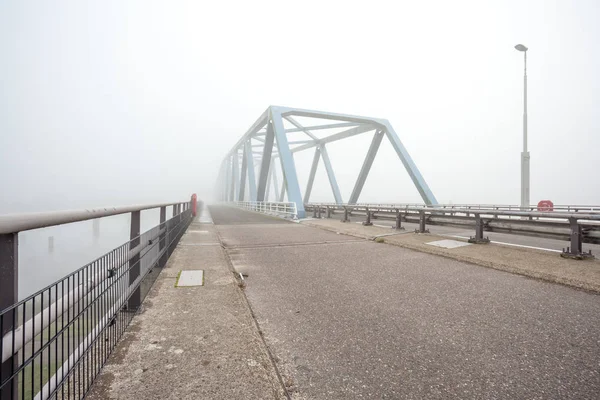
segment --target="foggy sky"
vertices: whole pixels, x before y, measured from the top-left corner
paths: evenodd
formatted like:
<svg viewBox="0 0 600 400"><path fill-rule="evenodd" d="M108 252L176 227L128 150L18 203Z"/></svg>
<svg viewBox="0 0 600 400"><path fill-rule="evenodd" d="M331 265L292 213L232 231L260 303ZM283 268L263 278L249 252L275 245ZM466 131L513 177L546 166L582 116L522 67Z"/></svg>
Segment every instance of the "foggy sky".
<svg viewBox="0 0 600 400"><path fill-rule="evenodd" d="M599 162L600 45L600 3L596 1L489 1L387 2L309 1L299 2L101 1L15 1L0 2L0 213L178 200L197 192L200 198L211 198L220 160L269 104L386 118L390 120L439 202L518 204L520 197L520 160L522 125L523 55L512 47L519 42L528 46L529 103L529 149L531 153L531 200L551 199L558 204L600 204ZM419 195L389 144L384 140L359 202L421 202ZM371 138L362 136L328 148L344 199L348 199ZM321 166L313 191L313 201L332 201L326 176ZM303 192L312 152L307 152L296 158Z"/></svg>

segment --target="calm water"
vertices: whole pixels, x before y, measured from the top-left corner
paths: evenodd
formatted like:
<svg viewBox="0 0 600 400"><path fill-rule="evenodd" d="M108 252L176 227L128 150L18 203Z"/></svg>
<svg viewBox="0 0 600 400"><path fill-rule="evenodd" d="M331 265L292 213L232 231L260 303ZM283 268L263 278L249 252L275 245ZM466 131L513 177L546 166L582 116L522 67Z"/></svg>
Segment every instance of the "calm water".
<svg viewBox="0 0 600 400"><path fill-rule="evenodd" d="M93 227L93 221L86 221L24 232L19 234L19 299L22 299L62 278L129 240L130 220L130 214L100 218L99 235L95 237ZM159 209L154 209L141 212L141 232L146 231L159 224ZM54 236L54 251L49 250L49 236ZM167 219L171 216L171 209L167 208Z"/></svg>

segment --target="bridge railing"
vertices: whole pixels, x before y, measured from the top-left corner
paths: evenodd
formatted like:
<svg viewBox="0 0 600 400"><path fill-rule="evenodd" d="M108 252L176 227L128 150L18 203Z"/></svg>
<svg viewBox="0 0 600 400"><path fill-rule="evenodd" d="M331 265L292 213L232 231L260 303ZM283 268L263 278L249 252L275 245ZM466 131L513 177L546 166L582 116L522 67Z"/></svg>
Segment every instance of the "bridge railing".
<svg viewBox="0 0 600 400"><path fill-rule="evenodd" d="M294 219L298 219L298 213L296 203L292 202L270 202L248 201L236 201L230 203L240 208L252 211L281 216L288 217Z"/></svg>
<svg viewBox="0 0 600 400"><path fill-rule="evenodd" d="M468 240L473 243L488 243L490 238L484 238L484 231L496 231L500 232L559 238L567 238L570 242L570 246L563 250L562 256L577 259L592 257L591 252L583 253L582 246L583 242L600 243L600 212L594 206L562 206L562 208L570 211L525 211L518 209L504 209L500 206L481 206L467 205L462 207L458 205L446 206L442 205L430 206L406 204L379 205L365 204L321 204L311 203L305 205L305 210L313 212L313 218L320 218L324 213L328 218L337 213L343 213L343 222L348 222L351 215L365 216L364 225L372 225L372 219L395 220L394 228L403 230L402 221L420 224L416 232L423 233L428 232L426 225L475 226L475 235Z"/></svg>
<svg viewBox="0 0 600 400"><path fill-rule="evenodd" d="M91 210L0 216L0 330L2 337L0 344L1 363L0 376L0 400L34 399L83 398L137 310L159 271L164 266L192 219L192 202L169 203L107 208ZM121 214L131 213L130 240L97 259L39 291L17 302L18 250L18 233L27 230ZM160 224L140 234L141 211L160 208ZM166 220L166 207L173 207L173 217Z"/></svg>

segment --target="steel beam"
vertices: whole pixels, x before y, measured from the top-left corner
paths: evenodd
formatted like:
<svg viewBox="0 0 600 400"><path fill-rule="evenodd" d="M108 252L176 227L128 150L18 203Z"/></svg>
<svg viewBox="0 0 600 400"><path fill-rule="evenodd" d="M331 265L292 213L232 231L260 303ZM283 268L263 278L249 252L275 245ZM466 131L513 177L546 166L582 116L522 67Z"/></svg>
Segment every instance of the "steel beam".
<svg viewBox="0 0 600 400"><path fill-rule="evenodd" d="M304 127L292 117L288 116L284 118L287 120L295 126L296 126L298 130L304 133L309 136L312 140L316 141L320 140L306 128ZM287 130L286 133L288 132Z"/></svg>
<svg viewBox="0 0 600 400"><path fill-rule="evenodd" d="M239 178L240 180L239 173L239 158L236 150L233 155L233 173L232 188L233 192L232 195L232 201L238 201L238 197L239 193L238 189L239 185Z"/></svg>
<svg viewBox="0 0 600 400"><path fill-rule="evenodd" d="M260 168L258 184L257 195L257 201L265 201L265 196L267 185L268 178L268 174L271 163L271 159L274 142L274 134L271 120L267 124L267 132L265 138L265 143L260 164Z"/></svg>
<svg viewBox="0 0 600 400"><path fill-rule="evenodd" d="M288 194L288 201L296 203L298 218L304 218L305 216L304 204L301 193L297 176L293 155L290 149L283 124L282 116L277 107L271 107L271 118L274 131L277 141L277 145L283 171L285 184L284 187Z"/></svg>
<svg viewBox="0 0 600 400"><path fill-rule="evenodd" d="M320 154L320 149L317 147L315 151L312 164L306 189L304 196L304 202L307 203L309 202L315 176L317 170L320 157L321 153Z"/></svg>
<svg viewBox="0 0 600 400"><path fill-rule="evenodd" d="M234 166L233 166L235 158L233 154L228 162L228 165L230 165L230 173L229 186L228 201L234 201L235 185L235 175Z"/></svg>
<svg viewBox="0 0 600 400"><path fill-rule="evenodd" d="M431 191L406 149L403 145L389 122L385 120L386 134L392 145L420 194L424 202L428 205L434 205L438 204L437 200Z"/></svg>
<svg viewBox="0 0 600 400"><path fill-rule="evenodd" d="M327 152L325 144L320 145L320 149L324 164L326 169L330 184L334 197L336 204L342 204L343 202L338 184Z"/></svg>
<svg viewBox="0 0 600 400"><path fill-rule="evenodd" d="M286 129L286 133L300 132L304 132L306 130L312 131L313 130L320 130L336 128L347 127L352 127L358 124L354 122L341 122L343 123L328 124L320 125L305 127L301 127ZM283 118L290 121L291 116L288 116Z"/></svg>
<svg viewBox="0 0 600 400"><path fill-rule="evenodd" d="M265 201L269 201L270 192L272 183L272 179L273 171L272 172L273 166L273 158L271 158L271 161L269 165L268 175L266 188L265 197Z"/></svg>
<svg viewBox="0 0 600 400"><path fill-rule="evenodd" d="M247 157L247 153L244 148L242 152L243 156L242 157L242 163L240 179L239 193L238 197L239 201L244 201L245 199L245 188L247 173L247 168L248 162Z"/></svg>
<svg viewBox="0 0 600 400"><path fill-rule="evenodd" d="M250 201L256 201L257 195L256 185L256 181L253 154L252 153L250 139L244 145L247 164L247 169L249 189L249 193Z"/></svg>
<svg viewBox="0 0 600 400"><path fill-rule="evenodd" d="M356 204L362 190L367 177L384 135L382 131L378 130L374 136L360 172L349 200L349 204Z"/></svg>
<svg viewBox="0 0 600 400"><path fill-rule="evenodd" d="M273 175L274 195L275 199L276 197L276 201L281 201L278 196L280 195L279 191L278 182L277 170L277 166L275 162L273 162L272 169Z"/></svg>
<svg viewBox="0 0 600 400"><path fill-rule="evenodd" d="M349 129L327 137L320 139L314 143L310 143L296 147L292 151L293 153L300 151L313 147L319 144L324 144L332 142L354 136L376 129L375 127L370 125L365 124L354 128Z"/></svg>

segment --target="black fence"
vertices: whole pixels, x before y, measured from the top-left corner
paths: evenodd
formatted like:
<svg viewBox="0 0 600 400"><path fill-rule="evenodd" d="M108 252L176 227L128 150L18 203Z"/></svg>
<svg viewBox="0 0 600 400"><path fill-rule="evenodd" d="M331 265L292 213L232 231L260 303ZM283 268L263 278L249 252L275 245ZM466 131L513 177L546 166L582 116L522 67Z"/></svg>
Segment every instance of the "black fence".
<svg viewBox="0 0 600 400"><path fill-rule="evenodd" d="M173 218L166 220L166 207L161 207L161 224L139 235L139 210L132 212L132 239L92 262L51 285L5 309L0 312L0 331L3 335L0 344L0 351L2 364L0 372L0 399L79 399L83 398L124 332L151 286L193 218L189 204L173 205Z"/></svg>

